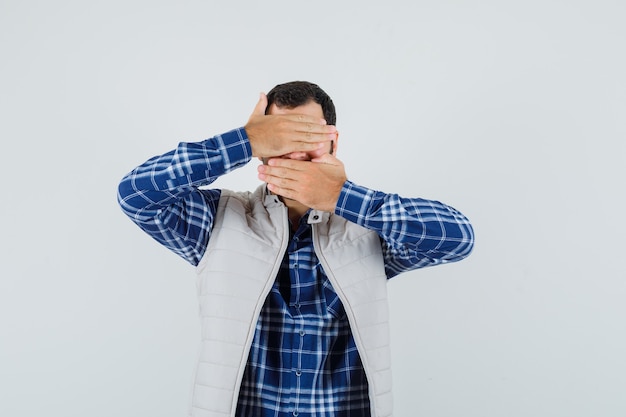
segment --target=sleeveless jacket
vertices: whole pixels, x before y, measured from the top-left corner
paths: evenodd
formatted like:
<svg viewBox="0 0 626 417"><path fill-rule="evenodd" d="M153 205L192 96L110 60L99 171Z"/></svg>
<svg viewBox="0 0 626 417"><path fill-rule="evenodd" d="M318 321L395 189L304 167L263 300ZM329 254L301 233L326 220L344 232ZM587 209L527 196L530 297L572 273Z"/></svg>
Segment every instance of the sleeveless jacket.
<svg viewBox="0 0 626 417"><path fill-rule="evenodd" d="M197 268L197 285L201 323L201 347L194 379L190 417L230 417L235 415L239 391L260 311L275 280L289 241L288 210L276 196L267 194L265 187L261 186L254 192L237 193L223 190L221 196L208 247ZM312 223L314 249L345 309L368 380L372 417L391 417L392 405L387 288L380 239L376 233L329 213L311 210L308 220Z"/></svg>

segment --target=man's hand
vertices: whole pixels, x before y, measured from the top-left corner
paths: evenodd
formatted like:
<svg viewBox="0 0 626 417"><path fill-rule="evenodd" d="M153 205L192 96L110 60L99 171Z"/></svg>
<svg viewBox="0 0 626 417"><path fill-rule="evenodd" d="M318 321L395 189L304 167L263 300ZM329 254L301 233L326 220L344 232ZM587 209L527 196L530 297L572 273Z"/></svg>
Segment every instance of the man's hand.
<svg viewBox="0 0 626 417"><path fill-rule="evenodd" d="M253 156L262 158L279 156L294 152L311 152L327 146L330 141L336 139L337 133L335 126L327 125L325 120L306 115L293 114L285 115L265 115L267 104L266 94L262 94L247 123L244 127L250 142Z"/></svg>
<svg viewBox="0 0 626 417"><path fill-rule="evenodd" d="M269 190L276 194L289 199L295 200L311 208L324 211L334 212L341 190L347 178L343 163L332 155L326 154L318 158L308 161L303 161L291 159L273 158L269 160L267 165L258 166L259 179L267 183Z"/></svg>

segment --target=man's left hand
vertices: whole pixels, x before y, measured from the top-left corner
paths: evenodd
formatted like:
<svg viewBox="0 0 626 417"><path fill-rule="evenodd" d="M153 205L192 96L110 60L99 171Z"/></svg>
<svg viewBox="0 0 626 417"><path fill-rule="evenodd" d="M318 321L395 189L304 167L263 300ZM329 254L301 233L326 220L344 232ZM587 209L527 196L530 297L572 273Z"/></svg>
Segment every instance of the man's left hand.
<svg viewBox="0 0 626 417"><path fill-rule="evenodd" d="M298 201L308 207L323 211L334 212L341 190L347 178L343 163L332 155L324 153L321 157L306 161L292 159L274 158L268 160L267 165L258 166L259 179L267 183L270 191L282 197Z"/></svg>

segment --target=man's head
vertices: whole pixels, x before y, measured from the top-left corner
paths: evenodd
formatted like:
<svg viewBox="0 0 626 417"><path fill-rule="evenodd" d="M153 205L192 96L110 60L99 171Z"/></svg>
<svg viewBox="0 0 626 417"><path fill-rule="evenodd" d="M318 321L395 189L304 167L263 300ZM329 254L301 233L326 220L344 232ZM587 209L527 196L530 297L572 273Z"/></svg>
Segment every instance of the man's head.
<svg viewBox="0 0 626 417"><path fill-rule="evenodd" d="M304 81L293 81L275 86L267 95L268 104L266 110L266 114L269 114L271 108L273 103L276 107L291 109L308 103L312 101L320 105L325 119L328 125L336 125L336 115L334 103L327 93L321 89L318 85Z"/></svg>
<svg viewBox="0 0 626 417"><path fill-rule="evenodd" d="M280 84L275 87L266 95L267 99L266 115L287 114L303 114L324 119L328 125L335 125L336 117L334 104L329 96L317 85L309 82L301 81L287 82L289 83ZM329 148L308 152L294 152L278 156L282 158L304 160L310 160L321 156L326 153L332 154L336 151L337 145L338 133L333 140L330 141ZM268 158L263 158L265 164Z"/></svg>

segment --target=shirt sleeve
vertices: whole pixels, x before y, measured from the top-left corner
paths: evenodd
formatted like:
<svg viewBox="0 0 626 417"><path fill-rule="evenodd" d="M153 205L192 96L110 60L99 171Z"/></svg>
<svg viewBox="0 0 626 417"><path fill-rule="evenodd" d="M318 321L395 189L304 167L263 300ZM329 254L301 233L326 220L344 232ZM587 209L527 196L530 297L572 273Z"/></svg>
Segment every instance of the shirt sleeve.
<svg viewBox="0 0 626 417"><path fill-rule="evenodd" d="M386 271L388 278L413 269L461 260L472 252L474 241L474 232L469 220L457 210L440 202L418 198L404 198L394 194L388 194L357 185L350 181L346 181L343 187L334 213L364 227L377 232L381 238Z"/></svg>
<svg viewBox="0 0 626 417"><path fill-rule="evenodd" d="M173 150L162 155L153 157L124 176L118 187L118 201L123 212L142 229L162 244L185 259L193 265L197 265L205 252L221 193L219 189L200 189L199 187L209 185L219 177L249 162L252 157L251 147L244 129L239 128L200 142L182 142Z"/></svg>

